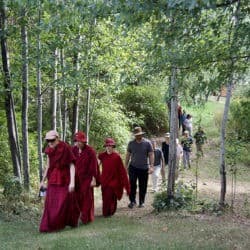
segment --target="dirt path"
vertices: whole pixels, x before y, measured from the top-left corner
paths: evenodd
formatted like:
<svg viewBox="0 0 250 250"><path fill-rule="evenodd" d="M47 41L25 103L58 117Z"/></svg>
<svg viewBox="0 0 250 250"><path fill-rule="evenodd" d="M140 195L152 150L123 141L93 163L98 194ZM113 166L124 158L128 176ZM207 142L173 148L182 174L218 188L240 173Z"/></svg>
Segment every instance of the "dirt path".
<svg viewBox="0 0 250 250"><path fill-rule="evenodd" d="M207 169L201 174L199 174L198 183L198 198L205 198L209 200L213 200L214 202L219 201L221 185L220 184L220 180L217 174L217 178L208 178L208 172L210 171L210 167L215 168L218 167L214 165L218 163L218 153L216 149L216 145L214 145L214 141L212 141L205 146L206 153L203 159L203 162L208 162ZM143 208L134 207L133 209L128 208L129 199L124 192L122 200L118 202L116 216L126 216L130 217L139 218L147 216L153 212L153 208L152 206L154 195L151 191L152 187L151 182L151 178L149 175L148 191L146 197L145 203L145 207ZM249 182L241 182L237 181L236 196L234 202L234 206L237 214L233 217L238 221L242 220L246 223L250 225L250 186ZM181 180L185 183L195 182L195 178L194 169L189 170L180 171L178 181ZM95 190L95 207L97 216L102 216L102 203L100 189ZM228 175L227 186L226 202L231 205L231 181ZM161 142L165 139L160 137L156 139L161 146ZM161 184L161 180L159 180L159 184ZM138 199L138 192L137 194L137 201ZM216 173L217 169L214 170ZM230 219L232 216L230 214ZM247 214L244 212L247 211ZM167 170L166 175L167 177Z"/></svg>
<svg viewBox="0 0 250 250"><path fill-rule="evenodd" d="M152 212L153 210L152 204L154 195L151 191L151 179L149 176L148 191L146 196L145 207L141 208L136 207L132 209L128 208L129 200L125 193L121 201L118 202L118 206L117 210L116 215L121 216L126 216L130 217L139 218L146 216ZM207 198L210 200L218 201L220 194L220 182L219 178L209 178L205 176L200 175L198 181L198 196L202 198ZM244 206L250 206L250 187L249 182L237 181L236 193L236 197L234 201L234 206L237 210L236 218L243 218L242 210L247 208ZM194 171L190 170L186 170L180 172L178 180L181 180L185 183L191 182L195 182L195 178ZM102 212L102 203L100 190L99 188L95 190L95 207L97 216L101 216ZM226 202L230 204L231 202L231 181L229 176L227 182L227 187ZM213 148L205 157L204 162L212 157L213 160L214 155ZM247 223L250 225L250 219L248 214L248 218L245 218ZM250 208L248 208L249 214L250 212ZM161 180L158 182L161 183ZM138 193L137 198L138 200Z"/></svg>

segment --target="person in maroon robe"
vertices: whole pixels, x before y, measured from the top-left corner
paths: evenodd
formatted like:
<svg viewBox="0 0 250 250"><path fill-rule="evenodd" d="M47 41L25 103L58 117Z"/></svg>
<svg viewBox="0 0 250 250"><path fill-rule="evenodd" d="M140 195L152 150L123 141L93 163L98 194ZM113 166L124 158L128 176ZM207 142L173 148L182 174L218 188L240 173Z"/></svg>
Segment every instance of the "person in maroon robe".
<svg viewBox="0 0 250 250"><path fill-rule="evenodd" d="M49 146L45 150L45 154L47 154L47 166L43 175L42 180L40 184L40 188L45 188L45 179L47 178L48 182L44 209L43 214L40 225L39 232L50 232L57 231L63 229L67 225L74 227L78 226L78 222L77 211L78 209L76 196L74 191L75 185L75 165L74 167L75 158L73 154L69 145L64 142L59 140L58 132L52 130L47 133L45 138Z"/></svg>
<svg viewBox="0 0 250 250"><path fill-rule="evenodd" d="M74 137L75 145L72 149L73 153L76 158L76 191L81 214L80 213L80 218L83 224L86 224L94 220L94 192L93 188L99 185L99 169L96 154L93 148L86 144L87 142L87 138L83 132L79 131L80 132L75 133Z"/></svg>
<svg viewBox="0 0 250 250"><path fill-rule="evenodd" d="M123 193L124 188L129 196L130 192L130 187L127 173L126 171L120 155L114 151L115 145L115 141L111 138L106 138L104 146L106 148L106 152L100 153L98 157L102 166L102 171L100 180L101 184L102 195L103 205L103 216L107 217L108 216L112 216L116 212L117 206L117 200L121 200Z"/></svg>

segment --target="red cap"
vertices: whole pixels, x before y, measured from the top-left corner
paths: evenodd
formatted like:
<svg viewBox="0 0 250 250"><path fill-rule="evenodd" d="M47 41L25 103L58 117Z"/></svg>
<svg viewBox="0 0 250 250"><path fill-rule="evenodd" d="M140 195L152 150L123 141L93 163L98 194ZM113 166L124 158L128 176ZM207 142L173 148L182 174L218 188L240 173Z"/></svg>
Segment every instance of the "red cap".
<svg viewBox="0 0 250 250"><path fill-rule="evenodd" d="M115 147L115 141L111 138L106 138L105 140L104 147L111 146Z"/></svg>
<svg viewBox="0 0 250 250"><path fill-rule="evenodd" d="M75 133L74 137L74 141L85 143L87 142L87 139L85 133L81 131L80 131L76 133Z"/></svg>

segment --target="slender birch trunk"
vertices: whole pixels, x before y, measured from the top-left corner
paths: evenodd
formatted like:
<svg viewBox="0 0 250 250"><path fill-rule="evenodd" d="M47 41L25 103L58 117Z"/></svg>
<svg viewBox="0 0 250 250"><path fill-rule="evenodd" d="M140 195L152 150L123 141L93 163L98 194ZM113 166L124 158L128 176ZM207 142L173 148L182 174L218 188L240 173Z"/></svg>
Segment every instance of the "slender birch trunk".
<svg viewBox="0 0 250 250"><path fill-rule="evenodd" d="M22 19L21 26L22 51L22 152L23 170L24 186L26 190L29 190L30 181L29 170L30 172L29 159L29 154L28 133L28 105L29 107L28 98L28 81L29 83L28 75L28 41L27 28L25 24L25 23L27 16L25 7L24 6L21 10L21 15Z"/></svg>
<svg viewBox="0 0 250 250"><path fill-rule="evenodd" d="M87 90L87 98L86 113L86 130L87 144L89 141L89 134L90 118L90 97L91 91L90 86Z"/></svg>
<svg viewBox="0 0 250 250"><path fill-rule="evenodd" d="M51 122L51 129L56 130L57 126L57 89L56 84L58 77L57 66L58 68L58 50L56 47L54 54L54 74L53 78L54 80L54 84L52 88L51 95L51 115L52 113Z"/></svg>
<svg viewBox="0 0 250 250"><path fill-rule="evenodd" d="M221 128L221 146L220 165L221 187L220 198L219 203L222 208L225 204L226 188L227 185L226 180L226 173L225 154L226 134L226 130L231 97L232 93L232 89L234 85L234 75L235 59L232 59L232 61L229 67L230 70L227 87L227 92L225 105ZM231 21L232 23L231 32L229 32L229 43L231 46L232 49L235 45L234 43L237 41L237 32L236 32L238 25L238 14L240 10L240 1L238 1L237 4L236 8L234 9Z"/></svg>
<svg viewBox="0 0 250 250"><path fill-rule="evenodd" d="M73 142L73 135L78 131L79 119L79 91L80 93L79 85L80 84L76 83L74 94L73 110L72 125L72 144ZM76 53L74 57L74 67L76 72L79 72L79 53Z"/></svg>
<svg viewBox="0 0 250 250"><path fill-rule="evenodd" d="M65 141L67 136L67 125L68 109L67 105L66 90L64 86L63 88L63 97L62 102L63 100L62 111L62 130L63 128L62 135L62 140ZM64 72L65 68L64 53L63 48L60 52L60 60L62 75L62 82L64 82L65 78L65 74Z"/></svg>
<svg viewBox="0 0 250 250"><path fill-rule="evenodd" d="M42 135L42 118L43 120L42 111L42 99L41 80L41 46L40 35L41 15L41 1L39 0L38 3L38 20L37 45L37 127L38 145L37 143L38 149L39 171L39 177L40 181L42 180L43 172L43 164L42 145L42 140L43 142Z"/></svg>
<svg viewBox="0 0 250 250"><path fill-rule="evenodd" d="M227 86L227 91L226 100L225 104L224 111L221 128L221 140L220 159L220 167L221 185L220 200L219 204L222 206L224 206L225 202L226 188L226 170L225 157L225 153L226 133L226 126L228 118L229 109L233 83L232 80L231 80L229 84Z"/></svg>
<svg viewBox="0 0 250 250"><path fill-rule="evenodd" d="M178 95L178 85L176 77L177 71L176 73L176 68L173 67L172 70L171 82L170 87L171 88L170 93L171 106L170 113L170 135L169 156L169 162L168 167L169 165L168 179L167 190L167 194L170 199L174 197L175 174L176 170L176 142L178 127L178 115L177 111Z"/></svg>
<svg viewBox="0 0 250 250"><path fill-rule="evenodd" d="M11 154L13 166L13 173L18 179L20 183L22 182L21 173L21 160L20 153L18 145L18 139L16 121L15 117L14 102L12 91L12 84L10 74L9 58L7 46L7 40L6 35L7 27L6 22L7 20L5 10L5 1L1 0L0 3L0 30L2 31L2 35L0 36L1 48L2 63L3 71L3 80L5 91L5 108L7 123L9 142Z"/></svg>

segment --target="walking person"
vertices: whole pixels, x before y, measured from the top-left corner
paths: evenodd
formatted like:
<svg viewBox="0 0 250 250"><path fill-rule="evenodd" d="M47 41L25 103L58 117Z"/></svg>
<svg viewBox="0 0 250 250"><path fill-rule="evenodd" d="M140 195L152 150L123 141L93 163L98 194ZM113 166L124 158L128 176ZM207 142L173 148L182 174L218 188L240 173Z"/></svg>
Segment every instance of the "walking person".
<svg viewBox="0 0 250 250"><path fill-rule="evenodd" d="M185 127L184 122L187 116L187 115L185 110L184 109L181 115L181 119L180 117L181 121L182 133L183 136L185 129L186 131Z"/></svg>
<svg viewBox="0 0 250 250"><path fill-rule="evenodd" d="M130 192L130 187L127 172L122 161L121 157L119 153L115 151L116 143L112 138L107 138L104 143L105 151L99 154L98 158L102 167L101 175L100 180L101 184L102 196L103 203L102 212L105 217L114 215L116 211L117 207L117 200L121 200L123 193L124 188L129 196Z"/></svg>
<svg viewBox="0 0 250 250"><path fill-rule="evenodd" d="M62 229L68 225L74 227L78 226L78 209L77 202L74 191L75 187L75 165L74 167L75 158L73 154L69 145L59 139L59 136L57 132L53 130L47 132L45 138L48 145L45 150L45 154L47 155L47 166L43 175L42 180L40 184L40 188L45 188L45 181L47 178L47 189L44 209L43 214L40 225L39 232L50 232L57 231Z"/></svg>
<svg viewBox="0 0 250 250"><path fill-rule="evenodd" d="M79 131L79 132L75 133L74 137L75 145L72 149L74 155L76 159L76 190L80 212L80 218L83 224L86 224L94 220L94 192L93 188L99 185L100 179L99 173L100 175L96 154L93 148L86 144L87 140L86 136L83 132Z"/></svg>
<svg viewBox="0 0 250 250"><path fill-rule="evenodd" d="M145 198L147 190L148 174L151 174L153 172L154 156L153 149L151 144L149 140L146 139L142 136L146 133L143 132L141 127L134 127L134 135L135 139L129 142L128 144L126 156L125 165L127 167L129 174L129 178L131 189L130 195L129 196L130 202L128 206L129 208L133 208L136 204L136 199L137 179L139 184L139 207L144 207Z"/></svg>
<svg viewBox="0 0 250 250"><path fill-rule="evenodd" d="M207 141L207 139L206 134L201 126L200 127L199 125L198 130L194 135L196 147L197 152L196 152L199 157L201 155L203 158L204 154L203 150L203 146Z"/></svg>
<svg viewBox="0 0 250 250"><path fill-rule="evenodd" d="M187 114L186 118L183 123L185 127L185 131L186 129L188 131L190 136L192 136L192 126L193 128L192 123L192 116L189 114Z"/></svg>
<svg viewBox="0 0 250 250"><path fill-rule="evenodd" d="M189 134L189 131L185 130L187 131L184 131L184 134L181 140L181 144L183 148L183 163L184 169L189 168L191 168L190 157L192 150L193 139L192 138Z"/></svg>
<svg viewBox="0 0 250 250"><path fill-rule="evenodd" d="M183 149L179 142L179 140L180 139L176 138L176 166L175 179L178 179L180 166L181 162L181 160L183 157Z"/></svg>
<svg viewBox="0 0 250 250"><path fill-rule="evenodd" d="M165 167L164 158L162 151L160 148L157 148L156 141L157 140L153 140L155 139L151 140L152 145L154 153L154 170L152 174L151 173L152 186L152 190L153 192L157 192L158 190L158 180L161 170L161 169Z"/></svg>
<svg viewBox="0 0 250 250"><path fill-rule="evenodd" d="M162 175L162 181L165 182L166 180L166 169L168 165L169 157L169 150L170 138L170 134L168 131L165 135L165 140L166 141L162 142L162 150L164 158L164 162L165 164L164 169L163 167L161 171Z"/></svg>

